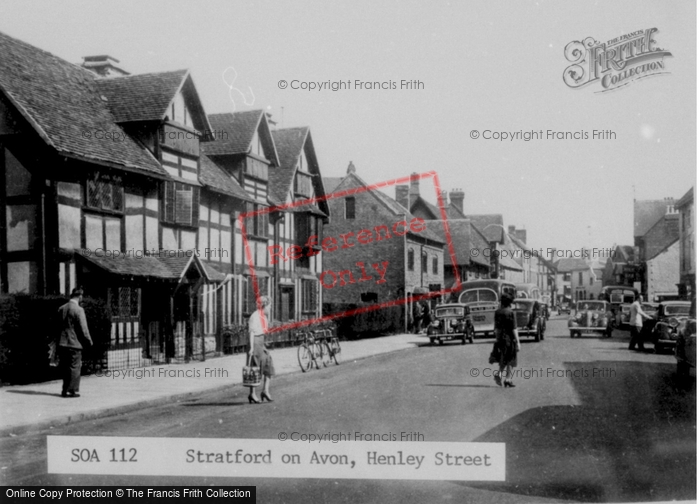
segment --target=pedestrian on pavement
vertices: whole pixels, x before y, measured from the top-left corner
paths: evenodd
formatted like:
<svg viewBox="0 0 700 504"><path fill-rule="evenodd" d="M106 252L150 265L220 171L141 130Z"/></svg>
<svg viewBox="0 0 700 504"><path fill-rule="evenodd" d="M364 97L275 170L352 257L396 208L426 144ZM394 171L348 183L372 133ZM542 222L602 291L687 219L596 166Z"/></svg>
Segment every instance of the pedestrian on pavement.
<svg viewBox="0 0 700 504"><path fill-rule="evenodd" d="M422 324L423 328L428 328L432 321L430 303L426 300L423 301L422 314Z"/></svg>
<svg viewBox="0 0 700 504"><path fill-rule="evenodd" d="M58 311L58 317L60 329L57 342L59 359L59 368L63 381L61 396L72 398L80 397L79 391L83 348L93 346L89 331L84 310L80 305L83 294L83 289L77 288L72 291L69 302L60 307Z"/></svg>
<svg viewBox="0 0 700 504"><path fill-rule="evenodd" d="M635 346L637 346L639 351L645 351L645 350L642 332L643 326L643 319L653 319L643 311L640 302L640 295L636 293L635 299L630 308L630 315L631 337L629 346L629 350L635 350Z"/></svg>
<svg viewBox="0 0 700 504"><path fill-rule="evenodd" d="M517 365L517 354L520 349L520 345L515 312L510 307L514 298L504 294L501 298L501 306L495 313L494 318L496 338L496 343L499 348L500 352L499 372L493 376L498 386L511 387L515 387L511 377L513 373L512 368Z"/></svg>
<svg viewBox="0 0 700 504"><path fill-rule="evenodd" d="M248 322L249 336L249 347L248 356L252 366L254 360L260 368L263 376L263 391L261 392L260 399L256 396L255 387L250 387L249 403L258 403L265 400L272 402L269 390L271 379L275 373L272 357L267 349L265 345L265 334L268 330L270 322L271 302L269 296L261 296L259 302L259 308L250 317Z"/></svg>
<svg viewBox="0 0 700 504"><path fill-rule="evenodd" d="M422 321L422 307L418 301L414 301L412 307L413 325L412 329L415 334L419 334L421 329Z"/></svg>

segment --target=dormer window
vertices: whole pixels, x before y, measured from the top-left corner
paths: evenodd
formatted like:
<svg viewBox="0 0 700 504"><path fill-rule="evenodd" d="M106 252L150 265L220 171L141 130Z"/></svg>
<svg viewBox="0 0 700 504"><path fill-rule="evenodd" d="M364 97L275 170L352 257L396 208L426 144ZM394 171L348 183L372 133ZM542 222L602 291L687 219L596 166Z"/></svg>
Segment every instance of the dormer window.
<svg viewBox="0 0 700 504"><path fill-rule="evenodd" d="M294 183L294 191L295 195L300 197L307 198L311 198L313 194L312 181L310 174L299 171L295 174Z"/></svg>
<svg viewBox="0 0 700 504"><path fill-rule="evenodd" d="M171 105L170 115L170 119L174 122L187 126L191 126L191 119L188 113L184 98L182 93L178 93Z"/></svg>
<svg viewBox="0 0 700 504"><path fill-rule="evenodd" d="M251 153L261 158L266 159L265 153L263 147L259 133L256 131L253 137L251 144Z"/></svg>

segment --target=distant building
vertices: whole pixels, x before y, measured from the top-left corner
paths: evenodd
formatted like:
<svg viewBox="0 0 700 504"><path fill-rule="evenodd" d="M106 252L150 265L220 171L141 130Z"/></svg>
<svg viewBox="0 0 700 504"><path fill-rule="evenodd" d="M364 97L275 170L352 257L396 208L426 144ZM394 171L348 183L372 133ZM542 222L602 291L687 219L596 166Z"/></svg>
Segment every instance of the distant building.
<svg viewBox="0 0 700 504"><path fill-rule="evenodd" d="M655 297L663 294L670 295L678 295L678 285L680 276L679 271L679 251L680 247L678 238L665 248L654 255L645 261L646 281L646 285L645 300L654 301Z"/></svg>
<svg viewBox="0 0 700 504"><path fill-rule="evenodd" d="M328 200L331 216L330 223L325 227L324 236L338 240L336 248L325 253L321 281L324 304L349 305L373 304L407 298L411 293L421 293L444 290L444 241L441 237L429 229L423 220L411 214L407 209L379 190L371 189L342 197L333 197L334 193L371 187L357 173L354 165L350 162L345 178L323 178L326 192L331 196ZM349 234L352 245L346 247L341 236Z"/></svg>
<svg viewBox="0 0 700 504"><path fill-rule="evenodd" d="M678 290L681 298L689 300L694 298L696 294L695 247L695 232L696 212L694 202L694 188L691 188L685 195L675 203L680 215L679 236L679 279Z"/></svg>
<svg viewBox="0 0 700 504"><path fill-rule="evenodd" d="M557 273L561 278L562 295L567 297L570 296L573 301L580 300L597 299L602 290L604 265L595 260L590 261L585 259L577 258L563 258L554 263Z"/></svg>
<svg viewBox="0 0 700 504"><path fill-rule="evenodd" d="M614 247L613 253L607 259L603 275L603 285L624 285L632 287L636 277L635 250L633 246L627 246L619 245Z"/></svg>

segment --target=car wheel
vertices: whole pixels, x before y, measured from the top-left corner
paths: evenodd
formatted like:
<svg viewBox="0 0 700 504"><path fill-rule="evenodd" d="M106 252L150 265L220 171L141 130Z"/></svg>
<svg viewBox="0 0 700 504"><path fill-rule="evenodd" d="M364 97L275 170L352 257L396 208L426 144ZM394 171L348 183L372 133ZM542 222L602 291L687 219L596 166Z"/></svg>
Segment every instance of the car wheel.
<svg viewBox="0 0 700 504"><path fill-rule="evenodd" d="M654 348L654 352L657 354L659 354L663 352L663 347L657 343L655 343Z"/></svg>
<svg viewBox="0 0 700 504"><path fill-rule="evenodd" d="M433 346L435 345L435 338L430 338L430 345Z"/></svg>
<svg viewBox="0 0 700 504"><path fill-rule="evenodd" d="M536 342L540 342L541 340L542 327L540 323L539 322L535 333L534 338Z"/></svg>
<svg viewBox="0 0 700 504"><path fill-rule="evenodd" d="M461 344L464 345L465 345L467 341L467 337L466 333L464 334L463 335L461 339Z"/></svg>
<svg viewBox="0 0 700 504"><path fill-rule="evenodd" d="M443 339L439 339L439 341L438 339L439 345L443 345L444 344L444 340Z"/></svg>
<svg viewBox="0 0 700 504"><path fill-rule="evenodd" d="M575 335L575 331L570 331L570 337L573 338L574 338Z"/></svg>
<svg viewBox="0 0 700 504"><path fill-rule="evenodd" d="M687 362L679 360L678 362L677 360L677 368L676 373L679 378L686 378L689 376L690 370L690 366Z"/></svg>

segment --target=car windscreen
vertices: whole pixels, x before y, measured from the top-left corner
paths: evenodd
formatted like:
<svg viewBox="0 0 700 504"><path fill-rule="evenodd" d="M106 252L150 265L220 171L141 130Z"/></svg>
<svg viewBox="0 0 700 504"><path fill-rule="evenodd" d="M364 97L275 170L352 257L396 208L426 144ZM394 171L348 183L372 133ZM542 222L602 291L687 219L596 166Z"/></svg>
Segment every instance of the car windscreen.
<svg viewBox="0 0 700 504"><path fill-rule="evenodd" d="M664 310L666 315L676 316L681 315L685 316L689 315L690 307L689 305L667 305Z"/></svg>
<svg viewBox="0 0 700 504"><path fill-rule="evenodd" d="M490 289L472 289L463 292L460 296L459 301L461 303L491 302L497 302L498 300L496 292Z"/></svg>
<svg viewBox="0 0 700 504"><path fill-rule="evenodd" d="M577 308L579 310L587 310L604 311L605 309L605 304L600 302L590 301L589 302L583 303L578 303Z"/></svg>
<svg viewBox="0 0 700 504"><path fill-rule="evenodd" d="M435 316L437 317L460 316L464 316L464 307L451 307L449 308L436 308L435 312Z"/></svg>

